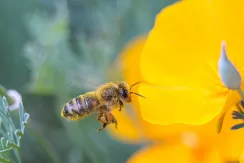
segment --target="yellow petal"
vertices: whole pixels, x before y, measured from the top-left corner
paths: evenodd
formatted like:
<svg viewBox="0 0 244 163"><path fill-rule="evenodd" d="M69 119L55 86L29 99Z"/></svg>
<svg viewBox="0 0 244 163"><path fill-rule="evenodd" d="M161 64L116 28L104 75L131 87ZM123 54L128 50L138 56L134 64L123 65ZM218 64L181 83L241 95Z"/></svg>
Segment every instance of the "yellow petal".
<svg viewBox="0 0 244 163"><path fill-rule="evenodd" d="M146 163L150 162L157 163L194 163L198 162L201 163L221 163L221 159L218 154L216 150L210 148L209 151L205 151L200 149L200 151L197 151L193 150L182 144L176 144L174 145L158 145L145 148L141 150L132 156L127 162L128 163Z"/></svg>
<svg viewBox="0 0 244 163"><path fill-rule="evenodd" d="M121 62L122 75L123 75L125 81L127 81L130 85L134 84L134 83L142 80L142 79L139 68L140 58L141 55L140 55L144 47L144 45L146 41L146 35L142 35L135 38L127 44L123 50L120 54L119 59Z"/></svg>
<svg viewBox="0 0 244 163"><path fill-rule="evenodd" d="M181 1L163 10L157 17L154 28L151 31L141 57L141 72L144 79L150 83L162 85L168 78L176 79L175 83L183 85L191 85L193 84L199 87L201 86L212 85L213 81L211 79L219 77L214 75L213 77L211 67L207 64L216 63L220 53L220 46L221 40L213 37L215 34L213 27L214 23L212 20L208 7L209 4L205 1Z"/></svg>
<svg viewBox="0 0 244 163"><path fill-rule="evenodd" d="M143 120L140 113L137 100L133 101L133 108L128 106L120 112L117 109L112 112L116 118L118 122L118 127L116 130L112 124L108 127L111 135L115 138L121 141L125 141L128 143L137 143L144 140L150 140L159 142L164 141L175 141L175 137L177 137L185 132L194 132L202 136L212 138L217 136L217 127L219 119L219 116L211 121L204 125L196 125L176 124L164 125L152 124L147 121Z"/></svg>
<svg viewBox="0 0 244 163"><path fill-rule="evenodd" d="M141 112L143 118L151 123L165 125L173 123L198 124L202 124L206 123L211 120L217 115L221 112L226 99L226 88L219 88L219 92L212 92L207 90L194 88L190 87L182 87L178 86L173 87L155 86L147 84L141 84L139 89L139 93L144 95L147 99L139 99L140 106ZM217 93L221 93L222 91L222 95Z"/></svg>
<svg viewBox="0 0 244 163"><path fill-rule="evenodd" d="M118 125L117 130L113 124L109 125L108 130L109 132L113 137L114 138L121 141L125 141L128 143L138 143L143 140L144 134L144 128L139 124L142 122L137 120L136 115L134 117L133 114L128 114L127 111L128 113L127 109L132 109L127 107L125 110L125 107L122 111L118 111L117 109L112 112L115 118L117 119Z"/></svg>
<svg viewBox="0 0 244 163"><path fill-rule="evenodd" d="M235 125L244 122L241 120L236 120L232 118L232 113L235 109L237 112L237 109L235 105L231 107L226 114L223 125L223 128L221 132L217 138L216 143L217 146L225 159L226 160L230 161L234 161L238 160L244 148L244 141L243 137L244 133L244 128L241 128L237 130L231 130L231 127Z"/></svg>
<svg viewBox="0 0 244 163"><path fill-rule="evenodd" d="M138 114L137 110L135 110L127 105L125 105L125 106L120 113L118 110L113 111L113 113L118 122L118 127L116 130L112 124L108 127L110 132L113 137L122 141L126 141L132 143L137 143L142 140L145 136L144 131L144 126L140 126L142 122ZM118 59L117 57L117 62L120 67L120 70L122 74L125 81L130 85L131 85L139 81L141 81L141 77L139 69L140 54L143 48L146 41L146 35L142 35L137 37L132 40L124 47L120 53ZM132 100L134 105L138 105L133 102L136 100L135 96L132 96ZM133 92L137 92L137 86L133 87Z"/></svg>
<svg viewBox="0 0 244 163"><path fill-rule="evenodd" d="M217 127L219 119L219 116L214 119L206 124L202 125L196 125L178 124L162 125L152 124L146 121L143 121L144 126L145 130L145 133L147 133L147 138L152 140L161 141L166 141L164 140L171 141L175 141L174 138L187 132L193 132L202 137L210 139L214 139L217 135Z"/></svg>
<svg viewBox="0 0 244 163"><path fill-rule="evenodd" d="M239 159L239 161L240 163L244 163L244 149Z"/></svg>
<svg viewBox="0 0 244 163"><path fill-rule="evenodd" d="M193 80L205 85L201 79L204 78L204 74L208 74L208 67L206 64L211 63L216 64L219 57L222 40L226 40L227 46L227 53L233 63L239 68L243 68L242 60L244 56L241 55L244 51L242 39L244 35L244 24L242 20L244 19L243 2L242 0L238 0L233 3L227 0L198 1L192 0L178 2L164 9L158 14L155 24L148 37L141 59L141 71L144 78L150 82L160 84L165 80L164 77L170 76L183 76L187 81L186 76Z"/></svg>
<svg viewBox="0 0 244 163"><path fill-rule="evenodd" d="M222 163L224 162L217 149L213 147L207 147L206 149L199 147L201 148L193 150L193 152L194 162L207 163ZM204 142L209 145L208 143L210 142Z"/></svg>
<svg viewBox="0 0 244 163"><path fill-rule="evenodd" d="M194 131L203 135L207 135L211 136L216 135L217 130L216 126L217 122L217 119L203 126L195 126L180 124L173 124L168 126L164 126L150 123L142 119L140 111L140 106L137 98L134 95L132 98L132 108L129 108L129 106L124 106L127 107L120 112L116 111L113 112L119 124L117 131L113 126L109 126L111 133L115 138L123 141L132 142L137 142L141 140L147 138L145 139L156 140L161 141L166 138L178 135L182 132L189 131ZM138 81L143 80L140 74L139 67L140 55L146 41L146 37L147 36L143 35L135 38L127 44L120 54L118 58L123 76L124 78L130 85ZM138 92L138 87L133 87L133 92ZM164 105L160 103L155 103L158 107L162 107ZM151 111L151 106L147 109Z"/></svg>
<svg viewBox="0 0 244 163"><path fill-rule="evenodd" d="M140 99L141 108L141 112L144 119L152 123L165 124L175 123L202 124L212 119L221 112L224 107L227 95L227 91L222 89L223 85L221 82L217 72L217 65L220 52L222 39L227 41L227 55L240 72L244 67L242 60L244 59L244 44L242 40L244 33L242 29L244 28L244 23L238 20L244 20L243 1L238 1L235 3L225 0L223 4L221 0L204 1L187 0L189 1L181 1L162 10L158 15L156 19L155 25L148 36L141 58L140 71L145 83L140 89L140 94L145 94L147 101Z"/></svg>
<svg viewBox="0 0 244 163"><path fill-rule="evenodd" d="M159 146L154 146L145 148L138 152L130 158L127 162L128 163L147 163L151 162L156 163L179 163L191 163L191 150L188 148L182 145L177 146L169 146L157 145Z"/></svg>

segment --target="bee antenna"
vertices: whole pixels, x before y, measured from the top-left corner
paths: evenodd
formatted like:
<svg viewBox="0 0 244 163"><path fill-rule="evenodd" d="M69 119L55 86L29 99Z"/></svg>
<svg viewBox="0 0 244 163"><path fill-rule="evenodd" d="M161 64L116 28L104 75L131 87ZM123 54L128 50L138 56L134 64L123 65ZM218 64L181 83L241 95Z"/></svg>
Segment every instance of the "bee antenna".
<svg viewBox="0 0 244 163"><path fill-rule="evenodd" d="M134 92L130 92L130 94L134 94L144 98L147 99L145 97L139 94Z"/></svg>
<svg viewBox="0 0 244 163"><path fill-rule="evenodd" d="M132 85L131 85L130 89L131 91L132 87L142 82L140 81L137 82Z"/></svg>

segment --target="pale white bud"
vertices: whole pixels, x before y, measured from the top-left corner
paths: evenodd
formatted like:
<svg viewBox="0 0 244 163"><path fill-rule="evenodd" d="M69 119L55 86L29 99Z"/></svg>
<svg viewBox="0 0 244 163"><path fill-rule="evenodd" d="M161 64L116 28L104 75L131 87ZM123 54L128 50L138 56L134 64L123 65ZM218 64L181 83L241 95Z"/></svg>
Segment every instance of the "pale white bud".
<svg viewBox="0 0 244 163"><path fill-rule="evenodd" d="M22 98L20 94L21 93L19 93L15 90L8 90L7 93L10 98L12 98L14 103L11 105L9 105L9 109L12 111L18 109L22 100Z"/></svg>
<svg viewBox="0 0 244 163"><path fill-rule="evenodd" d="M223 40L221 47L221 53L220 58L218 64L219 73L221 80L226 87L230 89L235 90L239 89L241 85L241 77L239 73L235 67L228 58L226 54L226 45L224 41Z"/></svg>

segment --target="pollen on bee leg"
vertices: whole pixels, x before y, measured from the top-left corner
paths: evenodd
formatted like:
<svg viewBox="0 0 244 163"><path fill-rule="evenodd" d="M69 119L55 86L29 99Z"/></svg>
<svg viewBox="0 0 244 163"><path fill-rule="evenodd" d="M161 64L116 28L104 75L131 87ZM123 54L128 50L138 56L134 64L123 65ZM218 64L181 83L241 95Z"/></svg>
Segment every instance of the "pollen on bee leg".
<svg viewBox="0 0 244 163"><path fill-rule="evenodd" d="M107 113L100 113L100 115L98 117L98 122L99 120L102 124L102 128L100 128L96 131L98 132L106 128L107 126L110 122L106 116Z"/></svg>
<svg viewBox="0 0 244 163"><path fill-rule="evenodd" d="M107 125L111 123L115 124L115 128L117 129L117 125L118 125L117 121L111 112L107 112L103 113L104 114L98 116L98 121L100 121L103 125L103 127L97 130L100 131L107 127Z"/></svg>

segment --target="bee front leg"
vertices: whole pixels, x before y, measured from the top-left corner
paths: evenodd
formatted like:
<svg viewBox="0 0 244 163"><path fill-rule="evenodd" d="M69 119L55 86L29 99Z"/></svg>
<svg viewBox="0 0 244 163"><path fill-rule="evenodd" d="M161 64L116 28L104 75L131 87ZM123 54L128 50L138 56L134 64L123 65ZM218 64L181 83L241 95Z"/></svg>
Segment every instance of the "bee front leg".
<svg viewBox="0 0 244 163"><path fill-rule="evenodd" d="M123 107L123 103L120 99L119 101L119 107L120 107L119 111L121 111Z"/></svg>

